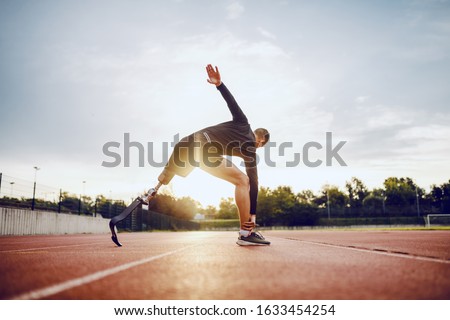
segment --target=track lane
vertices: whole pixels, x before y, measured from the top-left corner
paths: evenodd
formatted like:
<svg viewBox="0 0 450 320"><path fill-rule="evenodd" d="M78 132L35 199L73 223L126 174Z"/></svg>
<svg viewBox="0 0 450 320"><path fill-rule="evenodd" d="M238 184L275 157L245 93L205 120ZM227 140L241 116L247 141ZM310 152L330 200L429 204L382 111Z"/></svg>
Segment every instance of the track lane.
<svg viewBox="0 0 450 320"><path fill-rule="evenodd" d="M427 257L445 260L450 260L450 231L429 231L425 230L417 231L376 231L356 231L328 230L314 231L316 230L294 231L282 230L284 231L271 231L270 234L274 236L279 235L284 238L322 243L373 250L401 253L417 256Z"/></svg>
<svg viewBox="0 0 450 320"><path fill-rule="evenodd" d="M127 246L127 249L115 247L108 235L85 235L83 240L85 243L81 245L68 245L72 238L72 243L80 241L79 236L68 236L50 237L54 245L49 247L49 243L42 242L39 248L34 244L32 249L25 247L21 250L17 248L13 251L7 250L0 251L0 278L2 285L0 289L0 298L15 296L37 289L45 288L88 275L125 264L178 249L191 244L195 244L198 240L193 234L187 233L175 238L164 233L156 233L152 234L145 234L143 238L141 234L123 234L123 238ZM61 242L64 246L56 245Z"/></svg>
<svg viewBox="0 0 450 320"><path fill-rule="evenodd" d="M119 234L124 247L116 248L107 236L85 236L84 241L95 243L95 246L69 246L71 236L64 237L65 247L57 247L53 237L54 249L35 247L33 251L0 252L0 278L4 283L6 276L16 281L9 281L8 292L0 291L2 298L9 298L84 277L88 280L76 286L70 286L61 291L39 297L45 299L271 299L450 299L450 268L443 257L440 261L413 259L402 254L382 254L366 244L370 237L374 238L373 247L378 248L382 247L394 251L405 247L409 235L395 232L384 236L384 241L376 244L377 237L359 232L350 232L344 235L339 232L311 233L307 232L275 231L263 233L272 241L271 247L239 247L235 244L236 232L196 232ZM433 247L436 242L435 255L440 250L449 250L449 245L441 247L449 233L431 235L434 240L429 245ZM419 239L413 232L409 240L411 254L424 252L415 244L429 238L423 233ZM94 274L126 264L132 264L143 261L123 270L100 277L88 278ZM31 265L39 270L27 279L18 279L17 275L27 271L19 264ZM9 257L11 265L6 269L3 257ZM447 253L441 253L437 256L445 257ZM362 245L363 249L351 248ZM40 267L38 261L45 261ZM396 245L396 237L401 237ZM157 259L148 258L160 255ZM391 243L387 247L385 241Z"/></svg>
<svg viewBox="0 0 450 320"><path fill-rule="evenodd" d="M429 273L419 274L417 270L436 268L435 262L417 261L413 263L402 257L380 256L369 251L359 252L340 247L326 247L284 239L273 239L274 243L269 247L239 247L230 245L235 238L234 234L223 233L215 237L214 241L166 258L128 270L123 277L105 278L95 283L64 292L58 298L69 299L82 297L108 299L211 299L360 299L393 299L438 298L444 296L450 284L445 276L450 276L448 268L437 266L438 275ZM115 290L105 291L107 287Z"/></svg>

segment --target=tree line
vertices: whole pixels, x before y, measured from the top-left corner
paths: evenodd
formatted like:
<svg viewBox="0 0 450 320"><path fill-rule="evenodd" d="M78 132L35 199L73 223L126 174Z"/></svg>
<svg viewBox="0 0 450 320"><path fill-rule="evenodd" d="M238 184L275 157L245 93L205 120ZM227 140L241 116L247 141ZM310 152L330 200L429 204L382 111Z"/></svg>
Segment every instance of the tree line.
<svg viewBox="0 0 450 320"><path fill-rule="evenodd" d="M354 177L347 181L343 190L333 185L324 185L320 191L316 193L311 190L304 190L295 194L291 186L279 186L273 189L261 186L258 196L258 223L265 226L282 225L286 226L307 225L316 225L319 219L336 218L365 218L388 217L416 217L420 219L424 215L434 213L450 213L450 180L440 185L432 185L429 192L419 186L409 177L404 178L390 177L385 180L382 188L369 189L360 179ZM237 218L237 212L232 197L221 201L218 209L212 208L206 209L206 214L221 219Z"/></svg>

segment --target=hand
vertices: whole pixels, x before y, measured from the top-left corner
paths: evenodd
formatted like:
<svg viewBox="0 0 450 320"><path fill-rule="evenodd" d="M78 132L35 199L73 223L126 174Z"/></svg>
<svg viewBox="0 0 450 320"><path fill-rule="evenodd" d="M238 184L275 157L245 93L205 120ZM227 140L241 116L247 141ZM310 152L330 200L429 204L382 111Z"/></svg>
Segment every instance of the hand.
<svg viewBox="0 0 450 320"><path fill-rule="evenodd" d="M220 74L217 65L214 70L211 64L208 64L206 68L206 69L209 79L207 79L208 83L218 86L222 83L221 80Z"/></svg>
<svg viewBox="0 0 450 320"><path fill-rule="evenodd" d="M247 222L245 222L241 225L241 229L252 232L255 227L255 223L251 221Z"/></svg>

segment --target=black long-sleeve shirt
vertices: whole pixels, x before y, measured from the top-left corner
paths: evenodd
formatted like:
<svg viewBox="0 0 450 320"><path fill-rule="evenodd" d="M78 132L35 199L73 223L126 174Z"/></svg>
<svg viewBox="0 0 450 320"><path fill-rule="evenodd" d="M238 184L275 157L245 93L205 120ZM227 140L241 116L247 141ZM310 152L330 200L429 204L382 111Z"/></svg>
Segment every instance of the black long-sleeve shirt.
<svg viewBox="0 0 450 320"><path fill-rule="evenodd" d="M247 118L226 86L223 83L217 87L225 100L232 115L232 120L199 130L210 140L220 144L223 148L223 155L234 156L238 156L244 160L247 175L249 179L250 187L250 214L256 214L258 190L258 181L255 137Z"/></svg>

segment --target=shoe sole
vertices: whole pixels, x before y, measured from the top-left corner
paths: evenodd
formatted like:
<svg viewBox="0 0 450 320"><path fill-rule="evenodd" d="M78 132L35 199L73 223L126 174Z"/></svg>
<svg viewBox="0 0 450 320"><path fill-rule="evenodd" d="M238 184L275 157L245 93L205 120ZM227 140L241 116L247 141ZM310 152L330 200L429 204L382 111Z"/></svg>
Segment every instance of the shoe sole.
<svg viewBox="0 0 450 320"><path fill-rule="evenodd" d="M236 241L236 245L237 244L241 246L266 246L271 244L269 243L260 243L245 241L239 239L239 240Z"/></svg>

